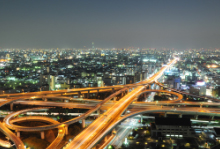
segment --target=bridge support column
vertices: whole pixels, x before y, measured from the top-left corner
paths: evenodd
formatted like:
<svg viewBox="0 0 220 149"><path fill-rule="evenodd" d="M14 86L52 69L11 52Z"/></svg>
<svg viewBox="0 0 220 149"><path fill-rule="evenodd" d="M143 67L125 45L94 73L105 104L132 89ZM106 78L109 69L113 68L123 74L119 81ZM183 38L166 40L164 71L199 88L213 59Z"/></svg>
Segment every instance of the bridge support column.
<svg viewBox="0 0 220 149"><path fill-rule="evenodd" d="M98 98L99 90L100 89L97 89L96 98Z"/></svg>
<svg viewBox="0 0 220 149"><path fill-rule="evenodd" d="M212 115L211 120L214 120L214 116L213 117Z"/></svg>
<svg viewBox="0 0 220 149"><path fill-rule="evenodd" d="M116 92L115 91L113 87L112 89L112 93Z"/></svg>
<svg viewBox="0 0 220 149"><path fill-rule="evenodd" d="M195 115L195 119L197 120L198 119L198 115Z"/></svg>
<svg viewBox="0 0 220 149"><path fill-rule="evenodd" d="M202 104L201 103L200 108L202 108Z"/></svg>
<svg viewBox="0 0 220 149"><path fill-rule="evenodd" d="M68 125L65 125L65 134L68 135Z"/></svg>
<svg viewBox="0 0 220 149"><path fill-rule="evenodd" d="M148 97L147 96L147 93L144 93L144 98Z"/></svg>
<svg viewBox="0 0 220 149"><path fill-rule="evenodd" d="M81 93L82 92L78 91L78 98L80 98Z"/></svg>
<svg viewBox="0 0 220 149"><path fill-rule="evenodd" d="M41 131L41 139L44 139L45 137L44 131Z"/></svg>
<svg viewBox="0 0 220 149"><path fill-rule="evenodd" d="M182 114L181 115L180 113L179 118L182 118Z"/></svg>
<svg viewBox="0 0 220 149"><path fill-rule="evenodd" d="M97 113L99 116L101 112L100 113L100 109L99 110L98 108Z"/></svg>
<svg viewBox="0 0 220 149"><path fill-rule="evenodd" d="M88 90L87 98L91 97L90 96L90 90Z"/></svg>
<svg viewBox="0 0 220 149"><path fill-rule="evenodd" d="M10 109L12 112L13 108L13 103L10 103Z"/></svg>
<svg viewBox="0 0 220 149"><path fill-rule="evenodd" d="M85 119L82 119L82 128L85 128Z"/></svg>
<svg viewBox="0 0 220 149"><path fill-rule="evenodd" d="M147 86L150 88L148 89L151 89L151 85Z"/></svg>
<svg viewBox="0 0 220 149"><path fill-rule="evenodd" d="M47 101L47 98L44 98L44 101Z"/></svg>
<svg viewBox="0 0 220 149"><path fill-rule="evenodd" d="M140 122L143 123L143 115L141 115L141 119Z"/></svg>
<svg viewBox="0 0 220 149"><path fill-rule="evenodd" d="M113 101L116 101L117 99L117 97L115 97L114 96Z"/></svg>
<svg viewBox="0 0 220 149"><path fill-rule="evenodd" d="M167 113L165 111L164 117L167 117Z"/></svg>
<svg viewBox="0 0 220 149"><path fill-rule="evenodd" d="M20 137L20 131L17 131L17 137Z"/></svg>

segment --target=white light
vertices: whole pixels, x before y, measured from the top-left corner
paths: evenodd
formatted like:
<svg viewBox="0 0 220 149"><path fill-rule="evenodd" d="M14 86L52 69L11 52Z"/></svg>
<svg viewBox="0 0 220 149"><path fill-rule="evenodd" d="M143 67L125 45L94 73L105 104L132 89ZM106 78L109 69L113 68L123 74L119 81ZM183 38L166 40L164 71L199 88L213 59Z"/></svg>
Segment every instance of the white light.
<svg viewBox="0 0 220 149"><path fill-rule="evenodd" d="M205 82L197 82L196 84L199 86L204 86L205 84Z"/></svg>

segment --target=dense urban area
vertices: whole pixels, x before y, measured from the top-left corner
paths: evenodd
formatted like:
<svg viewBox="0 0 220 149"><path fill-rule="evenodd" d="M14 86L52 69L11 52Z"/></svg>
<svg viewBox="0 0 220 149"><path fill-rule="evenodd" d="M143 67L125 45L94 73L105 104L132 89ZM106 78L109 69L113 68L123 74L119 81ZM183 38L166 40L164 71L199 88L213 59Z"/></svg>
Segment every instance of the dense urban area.
<svg viewBox="0 0 220 149"><path fill-rule="evenodd" d="M94 42L91 49L0 49L0 71L1 123L0 145L5 148L28 148L32 149L57 148L71 148L77 139L89 141L91 140L83 137L83 133L87 134L94 130L95 126L102 127L100 123L106 121L103 125L109 123L104 132L100 132L96 139L91 141L91 143L86 142L86 148L105 148L109 149L118 148L128 149L145 148L153 149L158 148L170 149L173 148L220 148L220 128L218 128L220 122L218 110L219 106L220 82L220 66L219 49L189 49L184 51L173 49L156 49L152 48L142 49L137 48L115 49L104 49L94 48ZM129 98L133 99L125 109L122 109L117 119L107 118L115 112L115 107L120 105ZM113 113L107 114L113 109Z"/></svg>

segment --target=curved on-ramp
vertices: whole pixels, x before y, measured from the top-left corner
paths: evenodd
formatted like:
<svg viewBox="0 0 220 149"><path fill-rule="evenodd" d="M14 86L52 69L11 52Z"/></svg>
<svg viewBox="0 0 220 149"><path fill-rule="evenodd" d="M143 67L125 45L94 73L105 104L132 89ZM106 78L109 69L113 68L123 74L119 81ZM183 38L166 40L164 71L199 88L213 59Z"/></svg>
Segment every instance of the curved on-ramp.
<svg viewBox="0 0 220 149"><path fill-rule="evenodd" d="M32 116L28 117L23 117L14 119L9 122L12 123L12 124L16 122L29 121L38 121L50 123L55 124L59 124L59 122L55 120L54 120L51 118L40 116ZM58 127L58 134L56 138L54 140L47 148L48 149L53 149L57 147L60 143L65 135L65 130L64 125L63 127L62 125ZM29 129L25 130L28 131L28 130Z"/></svg>
<svg viewBox="0 0 220 149"><path fill-rule="evenodd" d="M25 147L23 143L20 139L21 138L19 138L11 131L6 127L4 123L0 123L0 131L2 131L5 135L9 137L11 141L12 140L14 142L17 149L25 149Z"/></svg>
<svg viewBox="0 0 220 149"><path fill-rule="evenodd" d="M136 115L147 113L165 112L169 112L181 114L196 115L209 115L211 114L213 116L219 116L220 118L220 112L218 113L213 113L207 112L210 110L206 110L206 108L203 109L205 110L201 110L201 109L197 111L193 110L189 110L194 108L184 108L187 110L181 110L183 109L179 110L177 109L175 110L171 108L159 108L159 107L156 109L152 109L154 108L150 109L142 110L131 113L119 118L116 122L107 129L95 140L94 141L88 148L91 148L96 145L96 141L97 142L100 140L112 130L117 125L121 122L128 118L133 117Z"/></svg>
<svg viewBox="0 0 220 149"><path fill-rule="evenodd" d="M168 93L174 95L178 97L176 100L166 101L160 101L160 103L164 103L162 102L166 103L164 102L168 103L175 102L182 100L183 96L180 94L175 92L164 90L154 90L148 89L150 90L145 90L140 93L137 97L138 99L139 97L140 96L145 93L152 92L157 92Z"/></svg>
<svg viewBox="0 0 220 149"><path fill-rule="evenodd" d="M12 113L8 115L4 118L4 121L7 127L14 130L23 131L41 131L45 130L52 129L56 128L63 124L68 126L69 125L79 121L86 118L87 117L91 114L99 109L102 105L110 100L119 94L127 90L127 88L123 88L125 89L120 90L113 94L108 97L104 100L98 104L92 109L83 114L78 117L74 118L59 124L55 124L44 126L40 126L33 128L28 127L28 128L23 126L19 126L13 125L10 121L13 117L22 113L29 112L29 111L46 110L48 109L48 107L44 107L28 109L23 110Z"/></svg>
<svg viewBox="0 0 220 149"><path fill-rule="evenodd" d="M164 88L166 88L170 90L175 91L175 92L187 95L200 98L208 99L215 102L220 102L220 100L219 99L211 98L213 97L201 96L192 94L185 92L170 88L166 87L161 83L157 81L155 81L156 84Z"/></svg>

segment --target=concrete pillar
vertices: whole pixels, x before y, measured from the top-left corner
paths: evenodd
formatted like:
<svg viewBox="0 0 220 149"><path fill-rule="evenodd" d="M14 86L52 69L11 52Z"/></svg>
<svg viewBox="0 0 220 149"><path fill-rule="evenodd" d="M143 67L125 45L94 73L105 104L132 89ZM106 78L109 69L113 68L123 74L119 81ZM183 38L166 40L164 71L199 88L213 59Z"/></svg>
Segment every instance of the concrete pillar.
<svg viewBox="0 0 220 149"><path fill-rule="evenodd" d="M82 119L82 128L85 128L85 119Z"/></svg>
<svg viewBox="0 0 220 149"><path fill-rule="evenodd" d="M143 120L143 115L141 115L141 121L140 121L142 124Z"/></svg>
<svg viewBox="0 0 220 149"><path fill-rule="evenodd" d="M180 107L180 105L177 106Z"/></svg>
<svg viewBox="0 0 220 149"><path fill-rule="evenodd" d="M182 118L182 114L181 115L180 113L179 118Z"/></svg>
<svg viewBox="0 0 220 149"><path fill-rule="evenodd" d="M65 134L68 135L68 125L65 125Z"/></svg>
<svg viewBox="0 0 220 149"><path fill-rule="evenodd" d="M17 137L20 137L20 131L17 131Z"/></svg>
<svg viewBox="0 0 220 149"><path fill-rule="evenodd" d="M12 112L13 108L13 103L10 103L10 109Z"/></svg>
<svg viewBox="0 0 220 149"><path fill-rule="evenodd" d="M201 103L200 108L202 108L202 104Z"/></svg>
<svg viewBox="0 0 220 149"><path fill-rule="evenodd" d="M115 90L113 89L115 88L112 88L112 92L113 94Z"/></svg>
<svg viewBox="0 0 220 149"><path fill-rule="evenodd" d="M98 108L97 113L99 116L101 112L100 113L100 109L99 110Z"/></svg>
<svg viewBox="0 0 220 149"><path fill-rule="evenodd" d="M116 101L117 99L117 97L115 97L114 96L113 101Z"/></svg>
<svg viewBox="0 0 220 149"><path fill-rule="evenodd" d="M44 131L41 131L41 139L44 139L45 137Z"/></svg>
<svg viewBox="0 0 220 149"><path fill-rule="evenodd" d="M198 115L195 115L195 119L197 120L198 119Z"/></svg>
<svg viewBox="0 0 220 149"><path fill-rule="evenodd" d="M90 90L88 90L87 98L91 97L90 96Z"/></svg>
<svg viewBox="0 0 220 149"><path fill-rule="evenodd" d="M44 101L47 101L47 98L44 98Z"/></svg>
<svg viewBox="0 0 220 149"><path fill-rule="evenodd" d="M78 91L78 98L80 98L81 93L82 92Z"/></svg>
<svg viewBox="0 0 220 149"><path fill-rule="evenodd" d="M213 117L212 115L211 120L214 120L214 116Z"/></svg>
<svg viewBox="0 0 220 149"><path fill-rule="evenodd" d="M97 99L98 99L99 89L97 89L96 98Z"/></svg>
<svg viewBox="0 0 220 149"><path fill-rule="evenodd" d="M167 113L165 111L164 117L167 117Z"/></svg>

